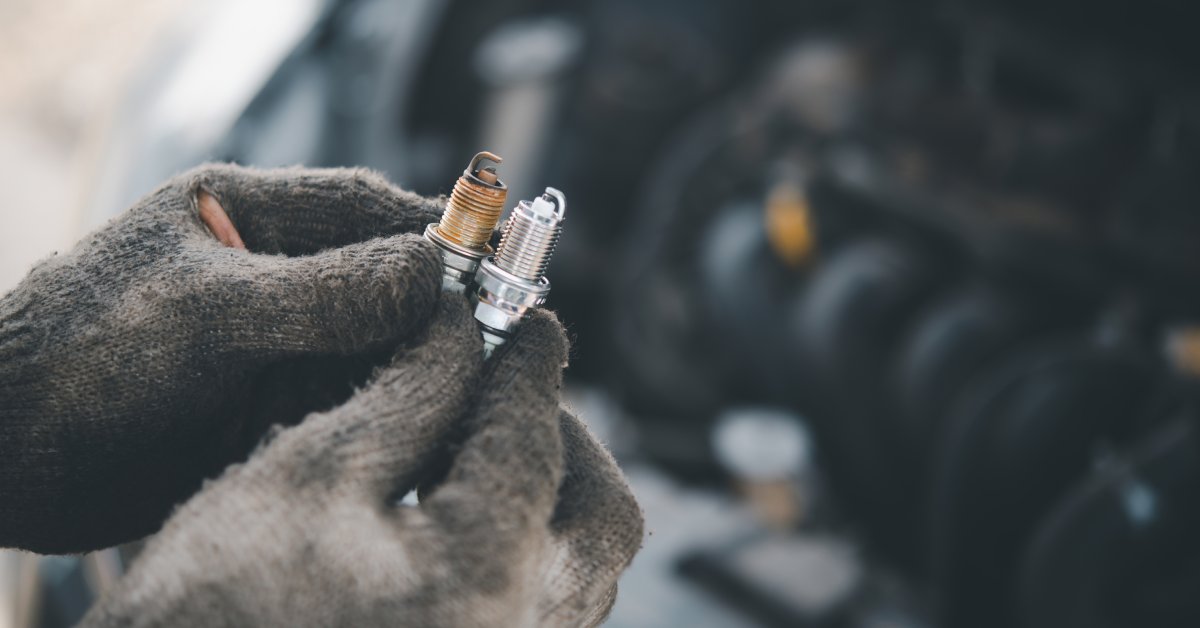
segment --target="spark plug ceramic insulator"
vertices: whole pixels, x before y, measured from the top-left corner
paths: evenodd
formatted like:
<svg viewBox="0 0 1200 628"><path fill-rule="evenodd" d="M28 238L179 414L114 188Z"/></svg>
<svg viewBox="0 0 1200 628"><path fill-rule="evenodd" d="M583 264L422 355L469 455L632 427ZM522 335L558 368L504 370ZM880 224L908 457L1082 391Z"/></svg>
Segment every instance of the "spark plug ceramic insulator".
<svg viewBox="0 0 1200 628"><path fill-rule="evenodd" d="M482 261L475 276L477 301L474 314L481 327L485 343L485 355L489 355L509 338L528 309L543 304L550 290L550 284L545 274L560 235L566 207L565 195L553 188L547 188L542 196L532 201L522 200L513 210L503 229L500 242L495 255Z"/></svg>

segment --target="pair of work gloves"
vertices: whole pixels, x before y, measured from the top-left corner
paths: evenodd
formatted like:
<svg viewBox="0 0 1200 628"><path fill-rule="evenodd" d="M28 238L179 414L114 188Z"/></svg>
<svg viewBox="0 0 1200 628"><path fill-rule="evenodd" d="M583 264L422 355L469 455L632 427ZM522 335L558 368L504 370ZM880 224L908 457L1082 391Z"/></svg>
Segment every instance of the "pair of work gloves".
<svg viewBox="0 0 1200 628"><path fill-rule="evenodd" d="M477 326L462 295L440 295L441 264L436 249L416 234L441 213L438 202L399 190L368 170L260 170L208 165L173 179L69 251L41 262L0 304L0 545L47 553L83 552L143 537L159 529L123 580L84 619L85 626L570 626L599 624L615 600L616 581L642 543L641 513L612 457L559 402L568 345L562 326L546 311L531 314L511 341L485 363ZM422 495L417 506L400 503L414 489Z"/></svg>

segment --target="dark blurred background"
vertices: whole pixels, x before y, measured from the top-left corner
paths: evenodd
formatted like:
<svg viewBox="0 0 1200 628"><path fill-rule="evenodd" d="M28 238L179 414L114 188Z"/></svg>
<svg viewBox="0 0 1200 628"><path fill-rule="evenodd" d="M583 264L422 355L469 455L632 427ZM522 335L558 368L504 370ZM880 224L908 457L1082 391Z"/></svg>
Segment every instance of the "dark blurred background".
<svg viewBox="0 0 1200 628"><path fill-rule="evenodd" d="M32 261L116 213L169 175L209 159L260 165L365 165L422 194L446 194L471 155L485 148L501 155L511 203L554 185L571 200L564 235L550 272L553 306L575 338L568 397L622 461L646 512L649 537L625 579L609 626L950 628L1200 626L1200 428L1195 381L1200 372L1200 113L1195 23L1187 3L1158 0L1119 3L680 0L406 0L67 2L52 10L31 1L8 0L0 11L11 48L0 68L0 168L20 202L2 212L0 278L10 287ZM109 551L81 559L0 555L0 626L67 626L120 572L130 552Z"/></svg>

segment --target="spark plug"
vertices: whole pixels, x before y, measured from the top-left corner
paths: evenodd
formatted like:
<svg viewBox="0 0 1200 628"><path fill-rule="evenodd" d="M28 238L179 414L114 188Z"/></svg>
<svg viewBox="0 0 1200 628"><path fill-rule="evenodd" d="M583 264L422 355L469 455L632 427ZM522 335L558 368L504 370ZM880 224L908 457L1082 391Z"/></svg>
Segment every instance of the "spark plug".
<svg viewBox="0 0 1200 628"><path fill-rule="evenodd" d="M494 166L481 168L481 162L485 160L498 164L502 163L502 158L485 150L474 156L455 184L439 223L428 224L423 236L438 247L443 263L443 291L465 294L475 275L481 260L494 252L488 243L502 213L508 190L507 186L499 179Z"/></svg>
<svg viewBox="0 0 1200 628"><path fill-rule="evenodd" d="M533 201L521 200L513 210L503 230L496 254L483 260L475 276L477 303L473 314L480 324L485 345L485 356L489 356L512 335L513 331L529 308L543 304L550 290L550 283L544 275L559 238L566 205L565 197L558 189L546 188L545 193Z"/></svg>

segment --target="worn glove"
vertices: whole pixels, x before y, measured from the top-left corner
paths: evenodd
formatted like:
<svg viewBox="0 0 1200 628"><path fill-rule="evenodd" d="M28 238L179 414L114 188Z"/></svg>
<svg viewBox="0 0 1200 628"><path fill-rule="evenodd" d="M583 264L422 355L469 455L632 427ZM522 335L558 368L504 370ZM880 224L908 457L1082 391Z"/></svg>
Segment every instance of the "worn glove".
<svg viewBox="0 0 1200 628"><path fill-rule="evenodd" d="M599 624L615 600L616 580L641 544L641 514L613 460L574 418L559 410L559 391L567 344L560 325L541 311L524 321L516 337L480 370L482 347L476 326L461 298L444 297L425 342L401 354L347 403L279 433L244 464L231 467L175 513L116 588L84 619L83 627L198 626L571 626ZM398 505L397 499L426 480L449 436L459 429L466 434L444 478L416 506Z"/></svg>
<svg viewBox="0 0 1200 628"><path fill-rule="evenodd" d="M0 304L0 544L49 553L84 551L138 538L157 529L172 509L230 462L246 455L269 423L303 415L349 397L352 387L340 380L341 398L329 391L331 363L380 350L385 361L397 344L425 326L439 291L440 265L434 248L412 233L437 217L437 203L397 189L373 173L361 170L253 170L232 166L206 166L174 178L65 254L42 261ZM230 221L201 222L202 198L212 195Z"/></svg>

